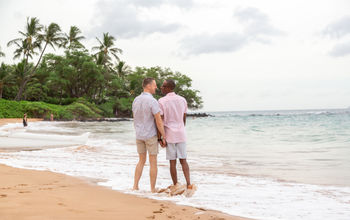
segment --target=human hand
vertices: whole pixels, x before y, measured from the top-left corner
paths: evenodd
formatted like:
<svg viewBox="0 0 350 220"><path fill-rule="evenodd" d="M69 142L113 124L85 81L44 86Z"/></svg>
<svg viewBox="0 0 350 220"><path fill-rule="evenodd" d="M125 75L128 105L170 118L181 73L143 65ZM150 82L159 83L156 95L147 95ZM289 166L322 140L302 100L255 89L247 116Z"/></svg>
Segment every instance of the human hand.
<svg viewBox="0 0 350 220"><path fill-rule="evenodd" d="M158 139L158 141L161 146L162 147L164 147L162 148L166 147L167 144L165 138L161 138L163 139Z"/></svg>
<svg viewBox="0 0 350 220"><path fill-rule="evenodd" d="M167 145L166 139L164 137L162 140L163 147L166 147Z"/></svg>

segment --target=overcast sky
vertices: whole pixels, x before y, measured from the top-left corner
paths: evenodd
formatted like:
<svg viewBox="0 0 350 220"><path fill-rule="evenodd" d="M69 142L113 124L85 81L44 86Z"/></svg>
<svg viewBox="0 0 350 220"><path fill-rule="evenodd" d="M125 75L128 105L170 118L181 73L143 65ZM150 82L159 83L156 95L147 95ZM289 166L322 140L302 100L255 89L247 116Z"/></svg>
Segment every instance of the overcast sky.
<svg viewBox="0 0 350 220"><path fill-rule="evenodd" d="M309 109L316 108L343 108L350 107L350 0L295 0L291 1L269 0L200 0L196 1L186 0L116 0L112 1L98 0L71 1L65 0L0 0L0 45L6 56L0 60L12 64L19 60L12 60L14 48L5 47L8 41L19 36L17 30L23 30L27 17L38 17L41 23L46 25L52 22L58 23L67 33L70 26L76 24L87 38L83 43L89 48L97 44L95 37L101 37L103 32L108 32L117 38L117 46L125 51L120 57L131 66L158 66L167 67L187 75L193 79L193 87L201 91L204 102L204 111L221 110Z"/></svg>

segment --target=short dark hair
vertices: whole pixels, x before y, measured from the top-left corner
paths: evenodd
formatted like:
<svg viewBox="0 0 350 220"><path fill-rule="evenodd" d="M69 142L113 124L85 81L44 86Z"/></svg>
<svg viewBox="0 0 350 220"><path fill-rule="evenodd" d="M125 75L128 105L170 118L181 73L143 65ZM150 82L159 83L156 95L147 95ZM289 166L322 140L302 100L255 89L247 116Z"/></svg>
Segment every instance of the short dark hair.
<svg viewBox="0 0 350 220"><path fill-rule="evenodd" d="M174 90L176 86L175 81L171 79L167 79L166 82L167 87L172 90Z"/></svg>
<svg viewBox="0 0 350 220"><path fill-rule="evenodd" d="M154 80L154 78L149 77L144 79L142 85L144 89L148 84L151 84Z"/></svg>

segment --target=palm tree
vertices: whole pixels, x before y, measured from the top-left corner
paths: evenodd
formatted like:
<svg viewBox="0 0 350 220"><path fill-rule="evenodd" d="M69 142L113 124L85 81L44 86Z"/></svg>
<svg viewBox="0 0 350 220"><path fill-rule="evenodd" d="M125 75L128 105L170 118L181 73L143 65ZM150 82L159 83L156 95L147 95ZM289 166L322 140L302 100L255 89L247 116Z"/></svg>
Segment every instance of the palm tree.
<svg viewBox="0 0 350 220"><path fill-rule="evenodd" d="M97 64L102 64L106 66L109 65L111 65L112 57L110 56L112 56L119 61L120 60L117 54L118 53L122 54L122 50L116 47L113 47L115 44L116 39L112 36L109 35L109 33L103 33L103 37L102 41L98 38L96 37L100 45L92 48L93 51L97 51L97 53L95 55L97 62Z"/></svg>
<svg viewBox="0 0 350 220"><path fill-rule="evenodd" d="M0 57L5 57L5 52L4 54L1 50L1 46L0 49Z"/></svg>
<svg viewBox="0 0 350 220"><path fill-rule="evenodd" d="M34 51L41 48L41 46L40 33L43 28L43 26L39 23L39 19L35 17L29 19L29 16L27 19L27 23L25 28L25 32L19 31L20 35L24 38L17 38L12 40L8 42L7 46L10 46L14 44L19 48L22 48L17 51L18 50L16 50L14 58L19 58L20 56L19 52L23 53L23 57L26 59L25 66L28 62L29 57L32 58L32 54L33 56L36 52Z"/></svg>
<svg viewBox="0 0 350 220"><path fill-rule="evenodd" d="M63 42L63 47L69 50L74 49L84 48L84 46L80 41L86 38L83 36L77 36L82 33L80 29L79 28L75 26L71 26L70 29L69 34L65 34L65 38Z"/></svg>
<svg viewBox="0 0 350 220"><path fill-rule="evenodd" d="M33 55L37 54L36 50L41 48L41 40L40 33L44 27L38 22L40 21L36 17L30 18L28 16L27 21L25 28L25 32L19 31L22 38L17 38L12 40L8 42L7 46L16 45L17 47L14 53L14 58L20 58L23 53L23 59L24 61L21 68L23 72L22 77L20 84L20 88L16 96L16 100L20 100L25 86L30 77L31 76L27 77L30 68L27 68L28 60L30 57L31 59Z"/></svg>
<svg viewBox="0 0 350 220"><path fill-rule="evenodd" d="M64 38L61 32L61 29L59 25L55 23L51 23L48 27L45 27L45 30L43 34L40 34L39 39L45 43L43 50L42 50L38 61L37 62L36 66L34 68L31 72L33 73L36 69L37 68L46 49L48 45L52 47L55 51L55 46L59 47L61 46L63 41L64 41Z"/></svg>
<svg viewBox="0 0 350 220"><path fill-rule="evenodd" d="M46 49L48 45L55 49L55 46L58 46L62 45L62 41L65 39L62 36L61 29L58 24L54 23L52 23L47 27L45 27L44 33L39 35L38 38L40 42L44 42L45 44L42 50L39 58L35 66L34 67L26 77L23 77L18 93L16 97L16 100L20 100L25 87L28 82L32 77L39 64Z"/></svg>
<svg viewBox="0 0 350 220"><path fill-rule="evenodd" d="M131 71L131 70L130 66L126 65L126 62L124 61L119 61L117 65L115 67L116 74L119 75L117 76L124 79L126 75L127 76Z"/></svg>
<svg viewBox="0 0 350 220"><path fill-rule="evenodd" d="M12 42L13 45L14 43L17 47L17 48L14 52L14 59L20 58L23 54L23 60L28 60L28 58L33 58L33 55L37 55L38 53L35 51L32 53L31 54L28 48L29 48L27 44L28 44L26 40L22 40L22 41L17 42Z"/></svg>

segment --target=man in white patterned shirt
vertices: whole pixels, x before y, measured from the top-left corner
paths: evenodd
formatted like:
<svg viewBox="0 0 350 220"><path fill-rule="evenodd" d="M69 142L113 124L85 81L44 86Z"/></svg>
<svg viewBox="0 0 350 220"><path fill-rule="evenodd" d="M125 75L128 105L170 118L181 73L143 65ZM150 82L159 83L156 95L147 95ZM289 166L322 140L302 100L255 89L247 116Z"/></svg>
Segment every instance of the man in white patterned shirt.
<svg viewBox="0 0 350 220"><path fill-rule="evenodd" d="M165 134L162 120L160 114L160 109L157 100L151 94L155 94L157 87L155 80L152 78L147 78L143 80L143 87L144 91L140 95L136 97L132 105L133 116L134 120L134 125L136 133L136 139L137 151L139 155L139 161L137 165L135 170L134 183L133 190L138 190L140 186L138 186L140 178L142 174L143 168L146 161L147 151L149 155L150 167L150 180L151 190L153 193L157 191L155 189L157 174L157 165L158 145L157 128L163 138L160 140L162 145L165 146L166 145Z"/></svg>

